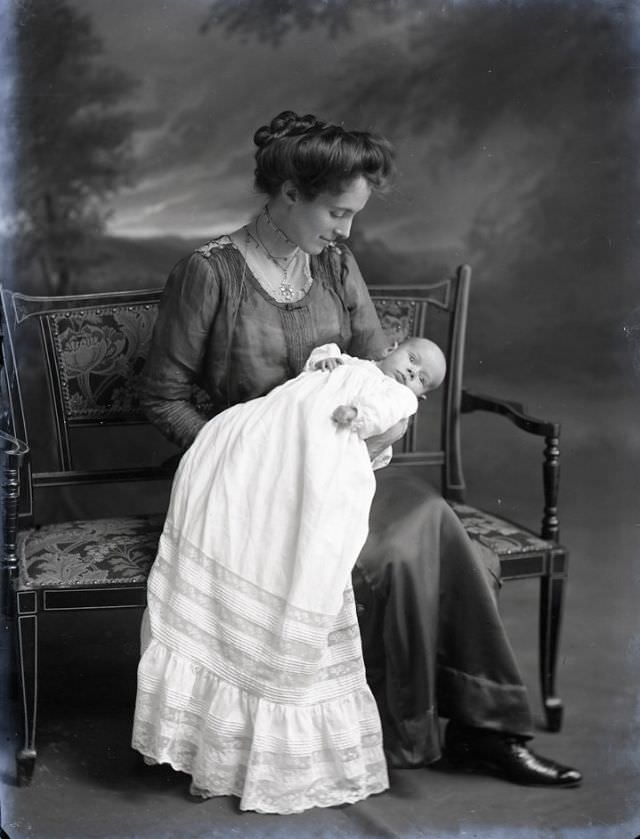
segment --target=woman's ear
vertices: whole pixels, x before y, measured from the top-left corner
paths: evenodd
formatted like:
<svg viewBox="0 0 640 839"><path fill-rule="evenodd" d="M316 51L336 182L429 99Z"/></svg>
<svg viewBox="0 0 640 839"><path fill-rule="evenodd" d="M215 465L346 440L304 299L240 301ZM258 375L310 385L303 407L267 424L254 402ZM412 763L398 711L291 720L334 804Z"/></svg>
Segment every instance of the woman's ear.
<svg viewBox="0 0 640 839"><path fill-rule="evenodd" d="M281 195L287 205L292 205L298 202L300 196L298 188L295 185L291 180L286 180L281 186Z"/></svg>

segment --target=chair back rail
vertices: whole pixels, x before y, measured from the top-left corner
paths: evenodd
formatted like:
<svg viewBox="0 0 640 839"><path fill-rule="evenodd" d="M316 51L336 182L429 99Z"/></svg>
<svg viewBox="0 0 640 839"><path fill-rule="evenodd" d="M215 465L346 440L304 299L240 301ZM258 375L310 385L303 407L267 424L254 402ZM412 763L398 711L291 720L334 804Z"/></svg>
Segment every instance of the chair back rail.
<svg viewBox="0 0 640 839"><path fill-rule="evenodd" d="M471 276L471 267L462 264L453 275L436 282L417 285L393 286L371 285L369 289L385 332L391 341L399 341L411 335L430 337L432 322L439 315L443 320L446 343L442 348L447 358L447 375L443 384L440 442L440 449L435 451L422 451L417 448L420 411L402 441L401 449L394 457L394 462L421 467L441 466L441 490L448 500L464 501L465 485L462 466L459 425L467 315Z"/></svg>
<svg viewBox="0 0 640 839"><path fill-rule="evenodd" d="M7 432L23 442L25 448L20 473L21 514L28 520L33 517L33 493L42 489L115 482L170 479L171 470L159 463L83 468L76 466L76 435L82 430L99 434L107 429L147 423L138 399L140 378L151 339L162 289L145 289L137 291L111 292L48 297L1 290L2 330L5 338L3 374L7 400L4 419ZM418 417L412 424L395 457L396 461L421 467L440 467L444 495L460 500L464 489L460 454L459 429L460 400L470 268L462 265L453 275L429 284L404 286L371 286L370 292L390 344L410 336L428 336L433 318L443 318L448 372L443 386L439 449L419 452L417 445ZM31 420L25 406L39 411L48 406L55 442L56 463L48 469L37 468L28 452ZM38 358L49 396L45 404L26 406L22 379L28 371L19 369L15 359L25 357L24 331L31 328L31 343L27 344L29 359ZM192 399L206 409L206 400L196 387ZM37 333L40 350L35 346Z"/></svg>
<svg viewBox="0 0 640 839"><path fill-rule="evenodd" d="M35 497L43 493L105 484L167 480L167 486L146 486L153 498L167 491L173 470L167 463L166 440L148 428L138 399L140 380L151 338L162 289L49 297L25 295L0 289L0 338L0 450L2 519L1 594L7 614L16 614L25 739L18 753L18 778L28 779L34 766L37 695L37 620L39 611L141 607L145 602L145 576L154 557L163 516L145 513L136 507L142 494L135 487L133 508L122 519L105 516L105 493L97 492L101 518L45 525L35 517ZM416 286L370 286L371 296L390 344L414 335L435 338L447 356L447 375L440 391L423 404L393 460L419 468L439 467L442 493L451 503L471 538L497 551L504 579L541 577L539 649L541 688L549 728L559 730L563 708L554 688L563 587L567 572L567 552L558 542L557 498L559 469L558 425L529 417L520 405L461 391L471 269L463 264L452 276ZM545 438L543 540L521 526L463 504L465 491L460 448L460 414L483 409L505 416L523 430ZM18 558L19 526L44 525L27 531L31 555ZM70 573L57 560L65 555L65 533L72 547ZM87 454L87 436L102 435L104 441ZM135 551L126 552L124 571L118 551L123 544L135 545ZM193 401L206 411L206 396L194 388ZM115 554L105 558L103 547L115 545ZM435 434L419 434L423 420ZM77 537L89 525L89 540ZM140 433L144 435L142 451L138 451Z"/></svg>

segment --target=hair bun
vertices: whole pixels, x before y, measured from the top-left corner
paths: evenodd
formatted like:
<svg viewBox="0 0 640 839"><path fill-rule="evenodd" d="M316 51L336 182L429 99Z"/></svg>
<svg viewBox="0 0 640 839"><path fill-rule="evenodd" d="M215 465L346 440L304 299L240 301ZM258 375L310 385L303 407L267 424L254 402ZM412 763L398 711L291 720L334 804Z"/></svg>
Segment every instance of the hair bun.
<svg viewBox="0 0 640 839"><path fill-rule="evenodd" d="M263 125L255 132L254 139L255 145L261 148L276 140L286 137L299 135L313 129L322 129L328 124L318 119L312 114L301 116L290 110L281 112L271 122L269 126Z"/></svg>

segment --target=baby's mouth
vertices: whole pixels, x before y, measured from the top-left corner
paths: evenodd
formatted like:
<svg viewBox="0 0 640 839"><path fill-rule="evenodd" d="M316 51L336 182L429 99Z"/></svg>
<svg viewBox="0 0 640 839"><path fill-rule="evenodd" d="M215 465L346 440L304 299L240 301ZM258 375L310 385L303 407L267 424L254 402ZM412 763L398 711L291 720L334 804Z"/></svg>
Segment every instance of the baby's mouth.
<svg viewBox="0 0 640 839"><path fill-rule="evenodd" d="M405 377L400 371L396 370L395 372L395 376L396 378L401 384L406 385L406 379Z"/></svg>

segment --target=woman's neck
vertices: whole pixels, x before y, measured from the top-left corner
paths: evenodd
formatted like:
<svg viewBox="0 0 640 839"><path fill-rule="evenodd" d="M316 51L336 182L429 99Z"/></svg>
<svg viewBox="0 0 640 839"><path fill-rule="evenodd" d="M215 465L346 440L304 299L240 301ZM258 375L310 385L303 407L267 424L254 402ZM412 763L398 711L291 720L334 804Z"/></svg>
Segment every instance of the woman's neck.
<svg viewBox="0 0 640 839"><path fill-rule="evenodd" d="M287 235L278 222L280 214L276 208L269 202L256 217L250 226L251 231L271 256L277 259L285 259L294 255L299 248Z"/></svg>

